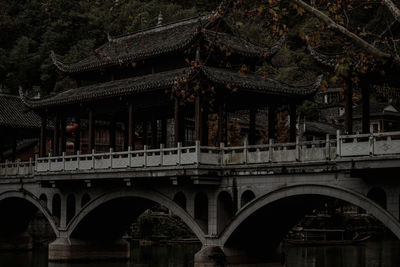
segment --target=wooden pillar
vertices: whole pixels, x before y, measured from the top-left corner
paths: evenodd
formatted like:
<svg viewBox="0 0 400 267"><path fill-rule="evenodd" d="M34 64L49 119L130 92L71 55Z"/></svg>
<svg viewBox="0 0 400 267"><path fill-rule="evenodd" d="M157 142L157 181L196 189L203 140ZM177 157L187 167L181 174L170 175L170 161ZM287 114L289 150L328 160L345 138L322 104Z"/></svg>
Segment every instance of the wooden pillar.
<svg viewBox="0 0 400 267"><path fill-rule="evenodd" d="M161 119L161 139L160 141L162 145L163 143L165 147L167 144L167 117L166 119L165 117Z"/></svg>
<svg viewBox="0 0 400 267"><path fill-rule="evenodd" d="M47 123L47 119L46 115L42 115L41 118L40 138L39 156L42 157L44 157L46 153L46 142L47 136L46 138Z"/></svg>
<svg viewBox="0 0 400 267"><path fill-rule="evenodd" d="M91 153L95 148L95 123L94 114L93 110L90 109L89 111L88 118L89 129L88 134L88 152Z"/></svg>
<svg viewBox="0 0 400 267"><path fill-rule="evenodd" d="M348 134L352 134L353 130L352 108L353 104L352 98L353 92L352 87L352 83L351 81L347 81L346 83L345 100L344 106L345 110L344 113L345 133Z"/></svg>
<svg viewBox="0 0 400 267"><path fill-rule="evenodd" d="M365 133L369 133L370 131L370 111L369 92L369 86L366 82L362 82L361 84L362 88L361 87L362 99L362 132Z"/></svg>
<svg viewBox="0 0 400 267"><path fill-rule="evenodd" d="M147 124L148 124L146 120L144 122L143 120L142 127L142 141L143 149L146 144L147 147L147 136L148 138L147 134L148 130Z"/></svg>
<svg viewBox="0 0 400 267"><path fill-rule="evenodd" d="M201 100L200 96L196 96L195 101L195 141L203 141L202 134L202 118L203 120L201 105Z"/></svg>
<svg viewBox="0 0 400 267"><path fill-rule="evenodd" d="M181 113L180 109L179 100L175 99L174 108L174 146L176 147L178 143L178 142L182 142L181 129L182 128L181 124L183 124L183 121L181 121L181 117L182 117L180 113Z"/></svg>
<svg viewBox="0 0 400 267"><path fill-rule="evenodd" d="M252 107L249 111L249 136L248 141L249 145L255 145L256 137L256 108Z"/></svg>
<svg viewBox="0 0 400 267"><path fill-rule="evenodd" d="M276 139L276 116L277 118L276 110L276 106L274 105L270 105L268 108L268 138L271 139Z"/></svg>
<svg viewBox="0 0 400 267"><path fill-rule="evenodd" d="M152 118L151 125L152 141L152 148L157 148L159 147L158 140L158 129L157 120L156 118Z"/></svg>
<svg viewBox="0 0 400 267"><path fill-rule="evenodd" d="M290 138L290 142L295 142L296 140L296 105L294 104L290 104L289 107L290 124L289 127Z"/></svg>
<svg viewBox="0 0 400 267"><path fill-rule="evenodd" d="M64 117L62 117L60 123L61 128L60 129L60 138L61 142L59 147L61 148L59 150L61 155L64 152L66 152L66 118Z"/></svg>
<svg viewBox="0 0 400 267"><path fill-rule="evenodd" d="M130 146L132 150L135 150L135 126L134 119L133 104L131 103L129 103L128 110L128 145Z"/></svg>
<svg viewBox="0 0 400 267"><path fill-rule="evenodd" d="M58 115L57 114L54 118L54 125L53 142L53 154L54 156L58 156L59 154L59 134L60 120Z"/></svg>
<svg viewBox="0 0 400 267"><path fill-rule="evenodd" d="M74 154L75 154L82 149L80 149L81 132L81 121L79 116L77 116L75 120L76 120L77 125L78 125L76 130L75 132L74 149Z"/></svg>
<svg viewBox="0 0 400 267"><path fill-rule="evenodd" d="M109 148L113 149L114 152L116 148L116 125L115 118L111 118L109 129Z"/></svg>
<svg viewBox="0 0 400 267"><path fill-rule="evenodd" d="M202 132L202 138L201 143L203 146L207 146L208 144L208 136L209 132L208 121L208 110L205 108L203 108L202 115L202 122L201 120L202 126L201 124Z"/></svg>
<svg viewBox="0 0 400 267"><path fill-rule="evenodd" d="M218 143L220 144L222 143L227 144L227 120L226 103L223 101L221 101L218 106Z"/></svg>
<svg viewBox="0 0 400 267"><path fill-rule="evenodd" d="M12 161L15 161L17 156L17 133L15 132L13 133L12 142Z"/></svg>

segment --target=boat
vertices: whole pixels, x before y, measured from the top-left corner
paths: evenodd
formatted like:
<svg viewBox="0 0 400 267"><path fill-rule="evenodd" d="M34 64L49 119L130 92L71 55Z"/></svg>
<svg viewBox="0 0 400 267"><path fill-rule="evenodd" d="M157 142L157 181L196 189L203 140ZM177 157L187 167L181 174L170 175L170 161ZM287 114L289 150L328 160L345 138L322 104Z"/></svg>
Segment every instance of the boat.
<svg viewBox="0 0 400 267"><path fill-rule="evenodd" d="M356 231L351 239L344 238L348 237L348 233L343 229L308 229L300 227L295 227L288 233L288 238L284 239L285 242L292 245L312 246L345 245L354 244L362 242L371 238L371 235L360 235Z"/></svg>

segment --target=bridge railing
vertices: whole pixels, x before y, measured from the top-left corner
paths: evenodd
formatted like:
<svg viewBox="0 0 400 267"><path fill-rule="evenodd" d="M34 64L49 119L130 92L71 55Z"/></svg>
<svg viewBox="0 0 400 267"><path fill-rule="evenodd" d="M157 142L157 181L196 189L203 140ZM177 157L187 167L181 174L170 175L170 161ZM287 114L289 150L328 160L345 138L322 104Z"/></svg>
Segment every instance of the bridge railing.
<svg viewBox="0 0 400 267"><path fill-rule="evenodd" d="M143 150L130 150L123 152L112 152L102 153L80 154L79 152L75 155L50 156L40 158L36 157L35 161L21 162L7 162L0 165L0 176L6 176L31 175L35 172L40 173L48 172L98 170L132 168L163 167L198 164L218 166L240 164L265 163L306 162L326 160L334 160L343 157L378 156L396 154L400 154L400 132L387 132L389 133L345 135L337 134L336 139L330 139L328 135L325 140L301 141L297 139L295 143L274 143L272 139L269 144L255 145L244 144L243 146L231 147L226 147L222 144L218 147L201 146L197 141L194 146L182 147L180 143L174 148L165 148L161 145L159 149L149 149L145 146Z"/></svg>
<svg viewBox="0 0 400 267"><path fill-rule="evenodd" d="M0 166L0 176L28 176L33 175L34 171L35 163L31 158L29 161L22 161L18 160L14 162L6 160L5 163L1 163Z"/></svg>
<svg viewBox="0 0 400 267"><path fill-rule="evenodd" d="M387 132L385 133L357 134L353 135L337 135L338 143L338 154L342 157L367 156L375 156L395 154L400 154L400 132Z"/></svg>

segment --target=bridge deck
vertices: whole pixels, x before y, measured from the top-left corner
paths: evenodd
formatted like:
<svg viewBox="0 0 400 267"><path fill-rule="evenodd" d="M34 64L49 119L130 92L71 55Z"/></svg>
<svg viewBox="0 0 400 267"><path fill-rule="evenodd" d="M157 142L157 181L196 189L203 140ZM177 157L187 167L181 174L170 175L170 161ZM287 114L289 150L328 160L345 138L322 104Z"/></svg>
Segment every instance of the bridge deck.
<svg viewBox="0 0 400 267"><path fill-rule="evenodd" d="M337 135L336 139L328 139L324 140L288 143L271 143L263 145L246 145L238 147L226 147L222 145L218 147L201 146L197 141L195 146L185 147L168 148L148 149L120 152L96 153L89 154L65 155L55 157L51 156L23 162L19 161L0 164L0 176L24 176L54 174L69 172L86 172L96 170L113 170L153 168L163 168L168 169L185 166L226 166L233 165L273 163L301 163L323 161L337 161L344 158L361 157L386 157L400 154L400 132L387 132L389 133L346 135Z"/></svg>

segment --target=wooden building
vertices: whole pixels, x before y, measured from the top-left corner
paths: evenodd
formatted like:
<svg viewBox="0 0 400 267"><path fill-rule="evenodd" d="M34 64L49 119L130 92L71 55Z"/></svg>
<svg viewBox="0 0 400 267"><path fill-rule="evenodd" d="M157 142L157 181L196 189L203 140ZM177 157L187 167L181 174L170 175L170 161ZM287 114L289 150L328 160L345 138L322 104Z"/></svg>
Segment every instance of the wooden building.
<svg viewBox="0 0 400 267"><path fill-rule="evenodd" d="M279 46L268 48L259 47L239 37L217 13L211 16L198 17L164 25L160 21L156 27L123 36L110 37L108 42L96 49L92 55L74 63L64 63L52 52L53 61L58 70L76 81L76 87L61 92L57 94L39 99L28 98L20 91L21 97L26 105L41 117L41 138L40 155L45 155L44 141L46 137L45 127L50 119L55 125L53 136L53 154L58 155L66 150L66 142L73 142L75 152L79 150L84 154L100 148L98 129L108 129L108 140L109 148L116 149L118 135L123 149L133 148L141 149L144 145L155 148L163 144L164 146L187 145L196 140L200 140L202 145L207 145L209 140L208 120L211 115L218 117L218 127L215 144L228 143L227 113L245 109L250 113L248 142L254 145L256 128L255 117L257 108L269 108L268 125L268 137L276 139L276 107L287 106L290 111L291 118L295 118L296 106L305 99L312 97L320 86L320 77L310 86L296 87L255 74L255 68L277 52ZM70 141L67 140L66 125L74 124L75 128ZM296 138L295 120L291 120L291 140ZM116 128L121 133L116 135Z"/></svg>

